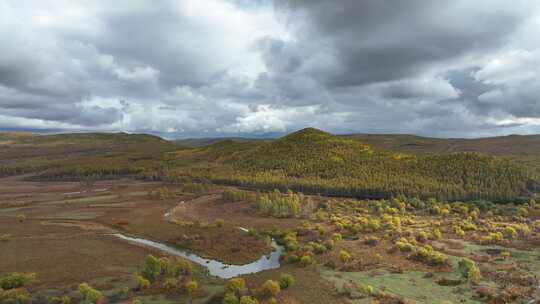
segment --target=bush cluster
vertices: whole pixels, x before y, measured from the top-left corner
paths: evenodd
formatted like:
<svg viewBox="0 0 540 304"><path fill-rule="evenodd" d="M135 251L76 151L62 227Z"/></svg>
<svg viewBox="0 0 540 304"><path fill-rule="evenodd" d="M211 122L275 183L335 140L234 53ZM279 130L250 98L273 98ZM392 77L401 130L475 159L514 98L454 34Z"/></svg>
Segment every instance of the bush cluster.
<svg viewBox="0 0 540 304"><path fill-rule="evenodd" d="M294 193L288 190L286 194L282 194L279 190L275 189L274 191L267 193L258 195L256 202L257 209L260 214L279 218L296 217L309 214L315 209L315 205L311 198L307 197L300 193Z"/></svg>

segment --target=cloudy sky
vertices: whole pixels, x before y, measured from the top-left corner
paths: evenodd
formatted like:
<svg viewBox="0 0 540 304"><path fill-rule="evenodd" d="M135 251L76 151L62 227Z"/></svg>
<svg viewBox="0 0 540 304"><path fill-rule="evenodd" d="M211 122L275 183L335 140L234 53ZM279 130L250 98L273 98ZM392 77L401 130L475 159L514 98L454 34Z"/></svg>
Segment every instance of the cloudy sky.
<svg viewBox="0 0 540 304"><path fill-rule="evenodd" d="M342 0L164 0L160 1L110 0L0 0L0 130L68 131L113 131L146 132L175 137L277 134L311 126L334 132L410 133L441 137L464 137L540 133L540 2L534 0L372 1Z"/></svg>

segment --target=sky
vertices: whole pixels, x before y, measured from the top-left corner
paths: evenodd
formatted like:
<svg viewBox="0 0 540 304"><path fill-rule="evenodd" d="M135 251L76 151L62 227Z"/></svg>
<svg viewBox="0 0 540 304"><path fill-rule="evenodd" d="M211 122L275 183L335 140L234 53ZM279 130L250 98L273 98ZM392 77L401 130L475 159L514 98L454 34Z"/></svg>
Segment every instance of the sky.
<svg viewBox="0 0 540 304"><path fill-rule="evenodd" d="M159 1L119 0L0 0L0 130L47 132L75 132L88 131L150 133L170 138L229 136L260 136L286 133L306 127L314 127L335 133L404 133L438 137L474 137L540 133L540 2L532 0L456 0L452 1L326 0L163 0Z"/></svg>

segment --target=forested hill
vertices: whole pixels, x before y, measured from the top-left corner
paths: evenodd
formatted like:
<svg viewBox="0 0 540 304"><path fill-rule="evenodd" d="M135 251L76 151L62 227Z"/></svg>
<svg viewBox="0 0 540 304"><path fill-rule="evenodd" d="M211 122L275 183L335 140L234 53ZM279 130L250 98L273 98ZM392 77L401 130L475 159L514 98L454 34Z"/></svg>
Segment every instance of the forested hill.
<svg viewBox="0 0 540 304"><path fill-rule="evenodd" d="M428 155L447 154L459 152L475 152L510 159L524 165L531 170L535 171L535 174L540 175L540 135L514 135L494 137L468 139L456 138L434 138L403 134L348 134L343 136L359 141L361 143L370 145L379 150L423 156ZM174 141L179 145L186 147L204 147L225 140L231 140L239 142L252 142L257 143L261 139L249 138L195 138ZM276 139L265 139L265 141L271 141Z"/></svg>
<svg viewBox="0 0 540 304"><path fill-rule="evenodd" d="M536 146L497 150L493 143L486 144L485 150L475 150L503 156L506 158L473 152L462 143L456 140L451 149L440 149L442 144L434 140L415 137L405 140L399 136L390 137L354 135L337 136L312 128L307 128L274 140L242 140L234 139L219 141L203 147L180 147L172 142L151 135L118 133L114 134L89 133L84 134L37 135L22 133L0 133L0 176L31 174L32 179L78 180L89 177L98 179L111 178L128 175L153 180L163 180L173 182L194 180L237 185L259 189L291 189L308 193L371 198L384 198L401 194L425 198L434 197L446 200L474 200L511 201L540 189L536 171L530 170L527 162L534 162L536 156L528 152ZM508 160L510 151L525 151L520 158L519 152L513 152Z"/></svg>
<svg viewBox="0 0 540 304"><path fill-rule="evenodd" d="M458 138L435 138L404 134L348 134L343 136L356 140L362 143L370 145L378 149L417 155L444 154L459 152L476 152L496 156L508 158L534 166L540 167L540 135L514 135L493 137L466 139ZM262 140L254 138L230 137L232 138L197 138L177 140L173 141L178 145L186 147L204 147L220 141L229 140L240 142L256 142ZM269 141L276 139L263 139Z"/></svg>
<svg viewBox="0 0 540 304"><path fill-rule="evenodd" d="M172 180L194 177L258 188L272 188L293 189L304 192L361 197L387 197L401 194L409 196L434 197L450 200L463 200L486 199L497 201L512 200L528 193L528 186L534 177L523 166L511 161L478 153L459 153L437 154L425 156L406 153L399 153L366 144L351 136L335 136L316 129L308 128L273 141L257 143L245 143L230 141L216 143L203 148L185 149L169 155L173 167L168 173L168 178Z"/></svg>
<svg viewBox="0 0 540 304"><path fill-rule="evenodd" d="M537 173L540 173L540 135L515 135L495 137L470 139L451 139L433 138L410 135L392 135L362 134L353 134L347 136L349 137L385 150L421 155L440 154L445 154L459 152L477 152L500 157L508 158L535 169Z"/></svg>

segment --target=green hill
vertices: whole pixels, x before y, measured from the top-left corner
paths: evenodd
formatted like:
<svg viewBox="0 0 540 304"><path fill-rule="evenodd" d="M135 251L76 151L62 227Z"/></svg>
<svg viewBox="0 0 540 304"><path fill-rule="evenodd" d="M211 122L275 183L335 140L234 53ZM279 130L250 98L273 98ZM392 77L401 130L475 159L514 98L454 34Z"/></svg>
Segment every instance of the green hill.
<svg viewBox="0 0 540 304"><path fill-rule="evenodd" d="M152 180L161 179L174 182L186 180L210 181L260 189L291 189L308 193L368 198L385 198L398 195L427 198L432 197L448 200L470 200L483 199L495 201L506 201L530 194L531 190L538 191L537 174L525 164L510 159L469 151L462 142L397 136L370 136L366 139L359 135L337 136L312 128L307 128L275 140L247 141L230 139L195 148L179 147L174 143L151 135L118 133L114 134L97 133L44 135L4 133L0 134L0 176L32 173L31 179L78 180L89 177L100 179L130 175ZM486 144L483 149L492 154L505 148L494 151L494 144ZM440 149L451 142L453 149ZM507 156L507 151L501 156Z"/></svg>
<svg viewBox="0 0 540 304"><path fill-rule="evenodd" d="M258 188L277 188L332 195L380 198L401 194L409 196L430 197L452 200L471 200L475 199L508 200L527 194L527 184L532 178L524 167L511 161L477 153L455 153L425 156L396 152L375 148L350 137L332 135L319 130L308 128L270 142L254 143L243 143L228 141L216 143L203 148L185 149L169 155L172 167L167 176L172 180L190 178L209 179L214 181Z"/></svg>
<svg viewBox="0 0 540 304"><path fill-rule="evenodd" d="M469 139L450 138L449 139L422 137L413 135L389 134L353 134L347 136L351 138L384 150L421 155L446 154L460 152L476 152L510 159L522 164L535 171L535 174L540 175L540 135L514 135L494 137Z"/></svg>
<svg viewBox="0 0 540 304"><path fill-rule="evenodd" d="M434 138L403 134L350 134L343 136L371 146L377 150L416 155L420 156L448 154L459 152L475 152L504 158L512 160L522 164L535 171L536 175L540 175L540 135L514 135L494 137L468 139L456 138ZM186 147L196 147L201 148L223 140L223 138L202 138L200 139L191 139L174 141L179 145ZM252 142L256 144L258 140L250 138L226 138L234 141L245 142ZM265 139L266 142L273 141L276 139Z"/></svg>
<svg viewBox="0 0 540 304"><path fill-rule="evenodd" d="M261 144L244 155L235 162L241 167L248 168L253 167L259 170L284 170L288 172L317 172L330 169L329 167L340 167L349 162L368 157L374 152L370 147L350 139L331 135L331 134L312 128L308 128L291 134L272 142Z"/></svg>
<svg viewBox="0 0 540 304"><path fill-rule="evenodd" d="M79 133L69 134L39 135L27 133L0 133L0 176L5 176L41 172L42 177L65 177L76 178L83 175L94 174L99 175L106 171L108 176L123 173L131 173L140 170L141 166L157 166L156 162L160 161L163 152L178 149L174 144L156 136L141 134L113 133ZM140 163L144 160L145 164Z"/></svg>

